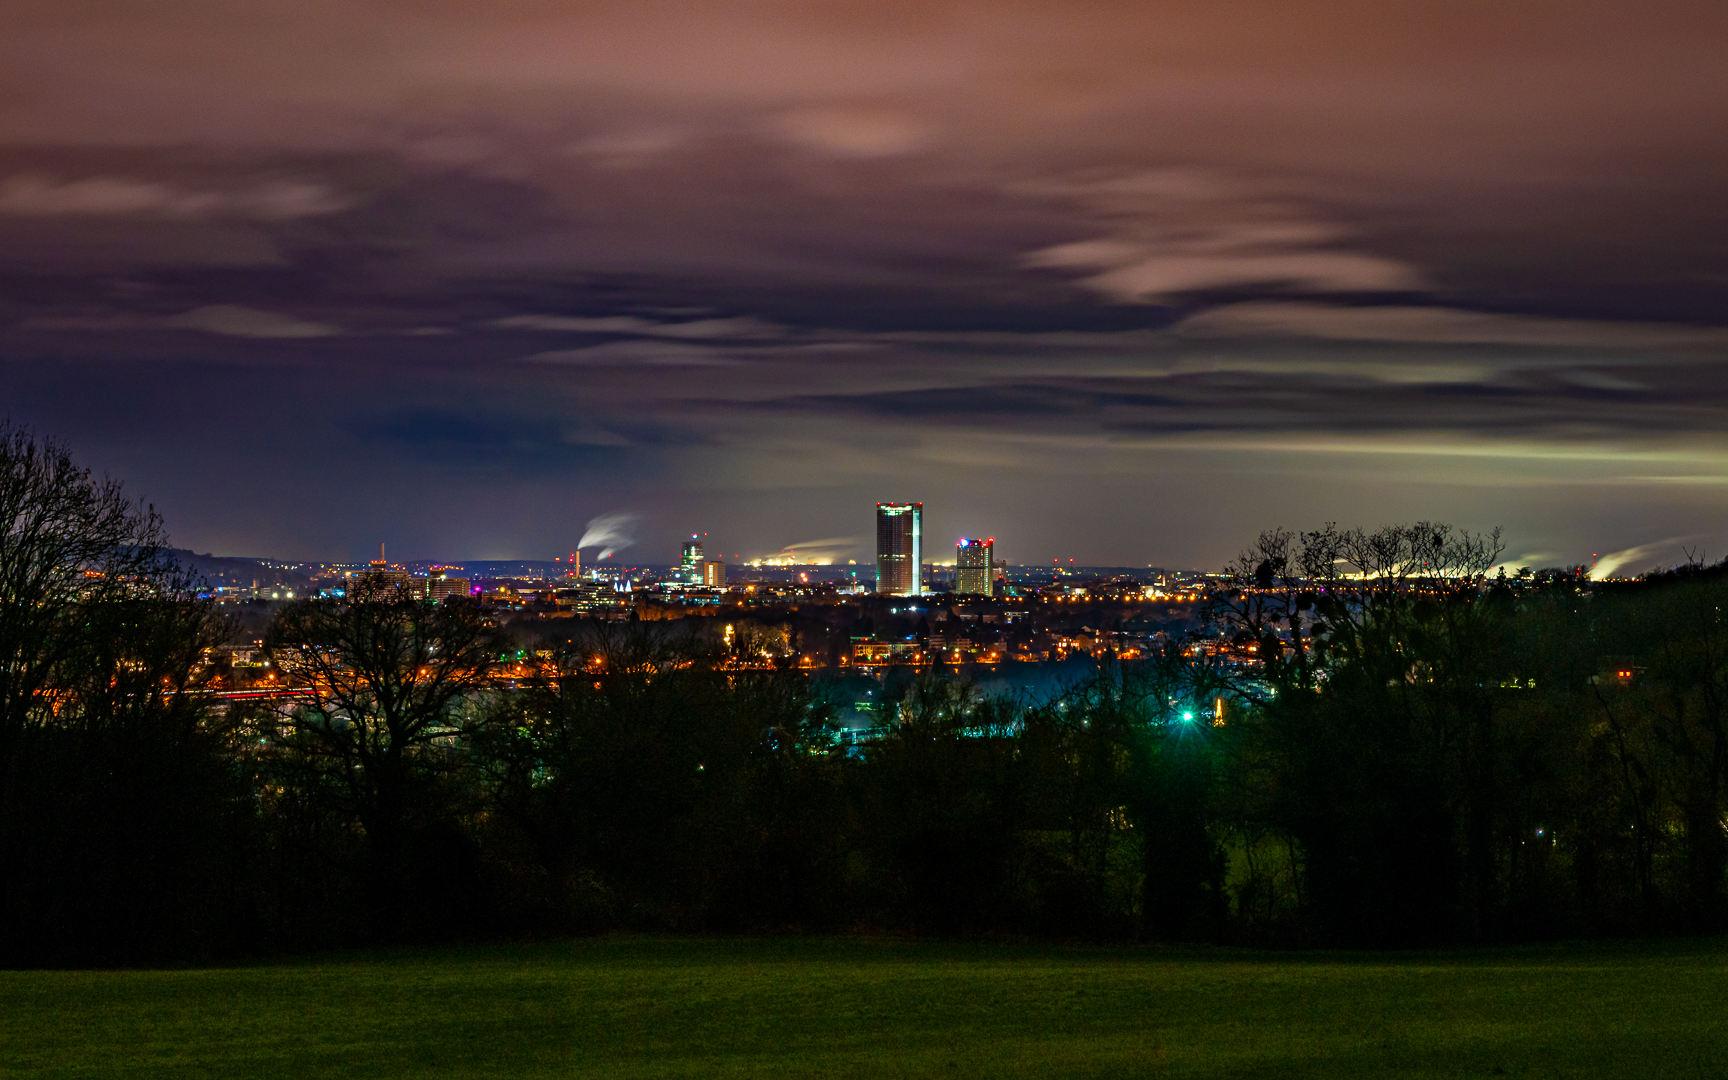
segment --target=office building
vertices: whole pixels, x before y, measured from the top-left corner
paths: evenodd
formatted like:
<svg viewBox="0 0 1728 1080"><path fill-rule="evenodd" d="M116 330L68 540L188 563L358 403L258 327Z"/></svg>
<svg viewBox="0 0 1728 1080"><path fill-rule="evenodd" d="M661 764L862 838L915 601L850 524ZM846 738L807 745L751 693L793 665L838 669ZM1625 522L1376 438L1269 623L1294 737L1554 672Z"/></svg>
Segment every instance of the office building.
<svg viewBox="0 0 1728 1080"><path fill-rule="evenodd" d="M702 563L702 576L701 583L706 586L723 587L726 583L725 564L719 560L708 560Z"/></svg>
<svg viewBox="0 0 1728 1080"><path fill-rule="evenodd" d="M470 595L471 583L469 579L448 577L446 568L437 568L430 571L428 578L419 583L423 589L422 598L435 602L440 602L450 597Z"/></svg>
<svg viewBox="0 0 1728 1080"><path fill-rule="evenodd" d="M380 543L380 554L378 559L372 560L364 570L348 572L344 595L351 600L384 599L400 589L411 589L412 577L405 568L391 566L386 560L384 543Z"/></svg>
<svg viewBox="0 0 1728 1080"><path fill-rule="evenodd" d="M962 594L992 596L994 592L993 538L983 539L973 539L961 538L957 543L955 593Z"/></svg>
<svg viewBox="0 0 1728 1080"><path fill-rule="evenodd" d="M900 596L918 596L922 594L922 566L921 533L922 503L879 503L877 507L877 573L876 592L881 595Z"/></svg>
<svg viewBox="0 0 1728 1080"><path fill-rule="evenodd" d="M678 572L678 580L693 584L701 584L703 579L704 546L696 536L692 535L691 539L685 542L682 547L681 563Z"/></svg>

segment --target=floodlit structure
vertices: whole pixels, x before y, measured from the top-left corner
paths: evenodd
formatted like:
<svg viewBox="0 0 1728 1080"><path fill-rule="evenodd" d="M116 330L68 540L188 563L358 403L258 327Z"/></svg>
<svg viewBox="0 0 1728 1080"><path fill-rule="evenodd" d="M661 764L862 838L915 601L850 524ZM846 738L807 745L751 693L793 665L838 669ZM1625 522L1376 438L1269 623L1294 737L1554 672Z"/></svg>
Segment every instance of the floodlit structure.
<svg viewBox="0 0 1728 1080"><path fill-rule="evenodd" d="M447 568L436 568L430 571L428 578L423 581L416 579L416 595L436 603L451 597L470 595L471 581L465 578L454 578L447 575Z"/></svg>
<svg viewBox="0 0 1728 1080"><path fill-rule="evenodd" d="M683 544L681 562L678 574L679 580L700 585L703 581L704 546L700 540L694 535Z"/></svg>
<svg viewBox="0 0 1728 1080"><path fill-rule="evenodd" d="M918 596L922 594L922 565L921 532L922 503L891 503L877 502L877 571L876 592L881 595L900 596Z"/></svg>
<svg viewBox="0 0 1728 1080"><path fill-rule="evenodd" d="M955 591L959 594L994 596L993 538L981 539L960 538L957 545Z"/></svg>
<svg viewBox="0 0 1728 1080"><path fill-rule="evenodd" d="M404 567L391 567L385 556L385 545L381 542L379 546L379 558L370 562L365 570L348 572L344 595L351 600L374 599L389 595L392 590L411 587L412 577Z"/></svg>

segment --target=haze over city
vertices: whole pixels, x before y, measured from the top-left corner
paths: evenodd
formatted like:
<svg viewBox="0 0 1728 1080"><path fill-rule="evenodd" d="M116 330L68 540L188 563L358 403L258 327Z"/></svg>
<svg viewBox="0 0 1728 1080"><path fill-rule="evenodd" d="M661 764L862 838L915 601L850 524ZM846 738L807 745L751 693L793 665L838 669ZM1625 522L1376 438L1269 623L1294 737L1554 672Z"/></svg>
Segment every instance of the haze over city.
<svg viewBox="0 0 1728 1080"><path fill-rule="evenodd" d="M933 552L963 536L995 536L1012 562L1218 567L1264 527L1441 520L1473 531L1505 526L1508 561L1576 565L1610 553L1622 572L1723 554L1728 255L1726 10L1719 4L1010 3L394 4L168 2L131 8L13 1L0 42L0 408L159 506L178 545L219 554L336 561L369 559L381 538L403 559L549 558L572 550L596 518L631 523L631 560L669 562L692 531L745 560L799 546L867 564L876 501L922 500Z"/></svg>

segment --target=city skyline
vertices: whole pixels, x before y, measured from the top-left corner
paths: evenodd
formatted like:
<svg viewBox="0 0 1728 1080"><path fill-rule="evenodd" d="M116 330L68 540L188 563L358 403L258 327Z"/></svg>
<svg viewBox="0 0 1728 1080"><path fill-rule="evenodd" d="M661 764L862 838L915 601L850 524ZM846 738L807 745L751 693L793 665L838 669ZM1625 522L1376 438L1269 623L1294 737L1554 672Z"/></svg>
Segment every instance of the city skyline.
<svg viewBox="0 0 1728 1080"><path fill-rule="evenodd" d="M863 507L889 491L925 499L931 536L1000 535L1016 560L1218 567L1265 529L1438 520L1476 532L1504 526L1510 563L1570 566L1611 554L1626 571L1728 553L1728 158L1719 135L1728 119L1728 8L1696 2L1420 6L1325 0L1083 5L720 0L643 5L446 2L425 11L334 2L98 7L74 2L13 4L0 50L0 409L159 508L177 545L220 554L363 561L382 535L403 553L461 560L566 554L597 517L628 523L638 545L615 556L665 564L692 527L727 537L726 553L872 552Z"/></svg>

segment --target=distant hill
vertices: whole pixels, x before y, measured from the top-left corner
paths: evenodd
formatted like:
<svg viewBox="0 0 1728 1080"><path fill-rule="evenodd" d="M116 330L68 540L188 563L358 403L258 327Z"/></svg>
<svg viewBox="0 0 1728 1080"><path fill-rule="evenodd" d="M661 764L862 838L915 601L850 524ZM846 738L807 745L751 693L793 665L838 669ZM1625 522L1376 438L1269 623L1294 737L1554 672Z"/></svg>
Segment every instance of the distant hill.
<svg viewBox="0 0 1728 1080"><path fill-rule="evenodd" d="M242 557L226 557L205 553L201 554L189 549L171 549L181 564L204 578L212 586L228 585L237 586L306 586L310 584L313 564L291 563L270 559Z"/></svg>

